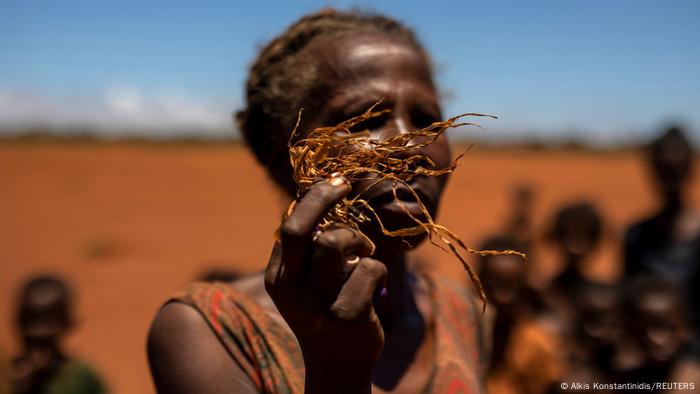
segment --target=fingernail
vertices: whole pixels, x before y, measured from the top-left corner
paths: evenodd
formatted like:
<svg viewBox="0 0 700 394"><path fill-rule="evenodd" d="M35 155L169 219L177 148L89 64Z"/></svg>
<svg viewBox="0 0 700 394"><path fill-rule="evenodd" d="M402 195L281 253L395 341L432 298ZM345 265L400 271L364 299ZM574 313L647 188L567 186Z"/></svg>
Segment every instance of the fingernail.
<svg viewBox="0 0 700 394"><path fill-rule="evenodd" d="M330 175L329 182L332 186L338 187L342 185L349 185L345 177L343 177L341 173L337 172Z"/></svg>
<svg viewBox="0 0 700 394"><path fill-rule="evenodd" d="M381 292L380 290L379 297L380 299L384 298L388 295L388 291L386 287L382 287Z"/></svg>
<svg viewBox="0 0 700 394"><path fill-rule="evenodd" d="M316 243L319 237L322 232L322 231L318 226L313 232L312 241Z"/></svg>

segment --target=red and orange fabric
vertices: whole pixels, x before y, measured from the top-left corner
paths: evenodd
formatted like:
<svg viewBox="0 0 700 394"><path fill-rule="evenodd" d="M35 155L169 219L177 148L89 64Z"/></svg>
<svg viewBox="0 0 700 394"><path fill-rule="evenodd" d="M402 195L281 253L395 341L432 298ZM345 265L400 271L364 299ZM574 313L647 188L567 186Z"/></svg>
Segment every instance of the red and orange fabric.
<svg viewBox="0 0 700 394"><path fill-rule="evenodd" d="M228 352L246 374L261 393L295 394L304 392L304 364L297 341L290 332L270 317L266 311L248 296L223 283L194 283L171 300L192 305L202 315ZM437 344L434 357L435 361L429 384L415 392L430 393L469 394L483 392L483 374L485 363L484 331L479 323L481 308L464 285L450 280L430 278L432 303L435 310L434 333Z"/></svg>

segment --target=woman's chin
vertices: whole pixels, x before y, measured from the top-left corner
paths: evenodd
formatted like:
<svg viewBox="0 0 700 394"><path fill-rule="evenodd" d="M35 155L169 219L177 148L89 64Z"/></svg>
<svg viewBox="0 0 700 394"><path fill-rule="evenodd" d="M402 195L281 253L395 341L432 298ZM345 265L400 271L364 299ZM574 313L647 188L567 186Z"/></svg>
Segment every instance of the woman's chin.
<svg viewBox="0 0 700 394"><path fill-rule="evenodd" d="M417 235L407 236L392 236L384 234L381 229L375 230L373 227L372 231L364 230L363 231L374 243L377 250L374 255L384 254L388 252L391 253L407 251L414 249L426 240L428 234L424 232Z"/></svg>

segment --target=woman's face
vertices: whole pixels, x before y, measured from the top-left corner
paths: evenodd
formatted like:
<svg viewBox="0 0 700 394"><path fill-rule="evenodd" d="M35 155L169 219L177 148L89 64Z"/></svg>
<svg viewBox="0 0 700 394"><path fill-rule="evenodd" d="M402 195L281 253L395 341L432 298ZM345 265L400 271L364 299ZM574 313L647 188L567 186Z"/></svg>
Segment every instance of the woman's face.
<svg viewBox="0 0 700 394"><path fill-rule="evenodd" d="M317 77L324 81L328 89L327 100L306 128L333 125L363 113L371 106L381 100L377 109L390 109L385 115L367 121L359 125L360 129L369 129L373 138L384 140L401 133L418 130L443 119L441 110L432 80L429 63L424 55L411 46L377 33L319 39L307 48L309 56L316 61ZM418 218L423 216L419 206L405 188L399 186L398 195L403 204L403 209L393 198L391 182L387 181L371 188L365 195L388 229L392 230L416 225L405 213L404 208ZM421 176L411 181L410 185L418 194L431 215L435 215L447 178ZM411 152L410 155L423 154L435 162L437 168L447 168L451 163L450 148L444 133L434 143ZM369 180L353 186L357 192L373 182ZM422 142L415 139L412 143Z"/></svg>

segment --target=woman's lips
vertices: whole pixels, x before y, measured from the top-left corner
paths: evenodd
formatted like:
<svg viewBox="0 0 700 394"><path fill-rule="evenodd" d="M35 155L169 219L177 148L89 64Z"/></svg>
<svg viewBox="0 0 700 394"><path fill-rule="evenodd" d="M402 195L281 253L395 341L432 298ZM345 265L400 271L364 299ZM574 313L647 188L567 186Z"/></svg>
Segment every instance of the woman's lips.
<svg viewBox="0 0 700 394"><path fill-rule="evenodd" d="M407 213L414 217L414 218L423 220L425 219L425 215L419 203L415 201L394 201L381 205L379 209L384 217L388 213L405 216Z"/></svg>
<svg viewBox="0 0 700 394"><path fill-rule="evenodd" d="M370 188L365 192L361 194L375 210L381 211L394 214L405 215L408 211L413 217L421 218L425 217L420 204L416 199L417 196L430 213L433 204L432 199L428 197L429 193L424 192L421 185L414 181L410 186L399 182L395 182L396 188L396 197L394 194L394 182L388 180L380 183ZM411 192L412 188L415 194Z"/></svg>

